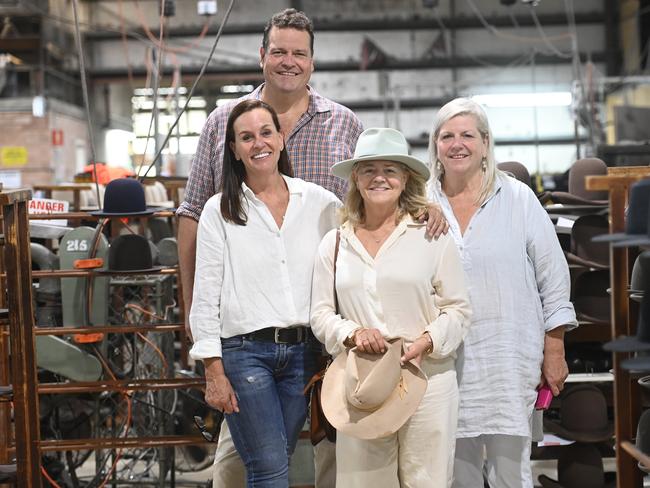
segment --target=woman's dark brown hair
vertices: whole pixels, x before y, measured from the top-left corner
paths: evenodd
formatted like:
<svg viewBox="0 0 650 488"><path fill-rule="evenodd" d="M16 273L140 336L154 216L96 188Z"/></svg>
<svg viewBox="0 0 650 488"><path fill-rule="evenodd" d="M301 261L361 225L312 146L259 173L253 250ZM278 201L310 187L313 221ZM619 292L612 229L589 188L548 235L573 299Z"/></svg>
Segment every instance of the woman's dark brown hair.
<svg viewBox="0 0 650 488"><path fill-rule="evenodd" d="M280 132L280 125L278 117L273 108L261 100L249 99L241 102L233 108L227 122L223 163L221 193L221 212L224 220L240 225L246 225L247 215L243 202L242 184L246 177L246 171L243 162L237 159L230 146L235 140L234 123L241 115L256 109L263 109L270 113L276 130ZM278 164L279 173L292 177L293 173L285 146L280 153Z"/></svg>

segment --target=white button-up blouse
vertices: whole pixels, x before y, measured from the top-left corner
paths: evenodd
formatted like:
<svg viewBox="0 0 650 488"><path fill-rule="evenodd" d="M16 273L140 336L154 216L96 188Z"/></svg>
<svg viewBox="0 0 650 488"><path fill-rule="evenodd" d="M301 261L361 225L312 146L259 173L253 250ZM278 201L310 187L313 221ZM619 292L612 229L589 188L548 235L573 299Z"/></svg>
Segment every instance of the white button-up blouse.
<svg viewBox="0 0 650 488"><path fill-rule="evenodd" d="M450 231L461 253L473 311L472 322L457 361L460 386L460 407L457 437L473 437L483 434L498 434L530 436L530 421L536 396L535 388L540 380L545 333L559 326L575 327L577 323L573 306L570 301L570 281L568 267L550 219L531 189L515 179L505 175L499 175L495 183L495 190L475 213L463 235L439 181L433 182L430 189L434 200L439 201L450 226Z"/></svg>
<svg viewBox="0 0 650 488"><path fill-rule="evenodd" d="M351 332L361 326L379 329L386 338L402 337L411 342L425 331L430 333L433 343L432 360L453 357L467 330L471 313L459 254L451 237L443 236L435 242L425 239L425 227L406 216L380 248L375 258L371 257L355 235L353 226L347 221L341 229L336 275L336 285L340 314L335 313L333 286L334 282L333 265L336 231L327 234L319 248L314 267L311 320L312 331L332 355L337 355L344 349L343 342Z"/></svg>
<svg viewBox="0 0 650 488"><path fill-rule="evenodd" d="M278 227L266 205L243 183L244 202L248 217L247 224L243 226L224 221L220 209L221 192L210 198L205 205L198 225L195 277L190 322L194 343L189 354L195 359L221 357L221 339L252 332L267 327L284 327L309 324L309 317L313 262L319 244L324 235L337 224L336 211L341 204L335 195L317 185L284 176L290 195L282 227Z"/></svg>

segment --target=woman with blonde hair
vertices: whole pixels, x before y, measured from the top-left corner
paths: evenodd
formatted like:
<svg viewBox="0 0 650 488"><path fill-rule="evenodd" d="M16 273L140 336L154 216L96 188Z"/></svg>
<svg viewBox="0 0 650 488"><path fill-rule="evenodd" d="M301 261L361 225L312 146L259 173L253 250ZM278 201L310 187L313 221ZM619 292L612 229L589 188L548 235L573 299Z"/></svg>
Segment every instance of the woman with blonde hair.
<svg viewBox="0 0 650 488"><path fill-rule="evenodd" d="M533 488L530 465L531 427L537 388L545 384L558 396L569 372L564 357L564 331L577 325L574 309L569 299L570 285L568 267L549 217L529 187L497 169L494 156L494 141L485 111L471 99L458 98L442 107L435 118L429 146L433 174L430 183L431 196L440 203L450 226L450 231L460 251L474 315L458 359L460 403L453 488L474 488L483 486L483 469L486 464L489 485L493 488Z"/></svg>
<svg viewBox="0 0 650 488"><path fill-rule="evenodd" d="M313 333L336 358L327 373L323 387L323 405L325 413L337 429L337 487L407 487L422 488L450 486L451 481L458 398L454 353L466 334L470 311L459 255L452 239L446 235L433 242L425 239L425 227L414 219L427 205L425 187L429 172L426 165L408 154L408 145L403 135L392 129L377 128L364 131L358 140L354 158L337 163L332 170L333 174L349 180L341 230L330 231L321 242L314 267L311 320ZM390 379L371 372L362 388L345 393L354 364L366 364L358 370L360 376L375 368L382 372L384 360L398 362L386 366L399 370L394 388L379 402L375 397L373 407L363 399L374 398ZM342 381L332 381L331 373Z"/></svg>

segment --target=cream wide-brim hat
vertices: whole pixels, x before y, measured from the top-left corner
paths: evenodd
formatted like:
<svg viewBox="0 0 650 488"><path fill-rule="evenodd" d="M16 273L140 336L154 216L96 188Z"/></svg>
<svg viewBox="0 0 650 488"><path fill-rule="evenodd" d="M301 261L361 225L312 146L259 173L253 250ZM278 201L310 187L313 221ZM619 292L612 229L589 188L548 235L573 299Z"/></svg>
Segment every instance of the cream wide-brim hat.
<svg viewBox="0 0 650 488"><path fill-rule="evenodd" d="M353 158L341 161L333 165L331 169L332 175L348 180L356 163L364 161L384 160L402 163L428 180L430 176L430 171L427 165L418 159L408 154L408 144L403 134L394 129L386 128L369 128L362 132L357 142Z"/></svg>
<svg viewBox="0 0 650 488"><path fill-rule="evenodd" d="M329 367L324 377L321 398L321 403L325 416L336 429L345 435L366 440L382 438L392 434L399 430L413 414L419 406L427 387L427 378L420 368L410 361L401 366L400 359L404 351L403 338L392 341L384 354L372 354L362 353L353 348L340 353Z"/></svg>

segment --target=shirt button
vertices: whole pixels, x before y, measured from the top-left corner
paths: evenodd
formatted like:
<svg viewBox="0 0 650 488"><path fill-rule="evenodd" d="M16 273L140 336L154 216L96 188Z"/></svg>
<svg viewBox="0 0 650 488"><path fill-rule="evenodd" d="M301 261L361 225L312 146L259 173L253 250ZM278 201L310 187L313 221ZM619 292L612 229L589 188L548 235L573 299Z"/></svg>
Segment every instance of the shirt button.
<svg viewBox="0 0 650 488"><path fill-rule="evenodd" d="M283 259L282 261L281 259L281 263L284 264L287 262Z"/></svg>

